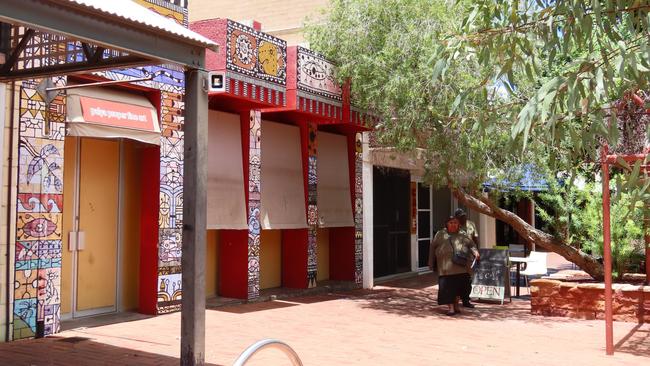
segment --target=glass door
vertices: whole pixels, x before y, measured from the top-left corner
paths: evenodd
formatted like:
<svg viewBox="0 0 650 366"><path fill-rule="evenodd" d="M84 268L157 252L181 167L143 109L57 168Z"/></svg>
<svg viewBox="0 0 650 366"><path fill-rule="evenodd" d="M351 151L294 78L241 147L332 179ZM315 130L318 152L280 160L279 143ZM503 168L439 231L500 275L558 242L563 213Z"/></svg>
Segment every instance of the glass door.
<svg viewBox="0 0 650 366"><path fill-rule="evenodd" d="M432 226L431 203L431 186L421 183L417 183L417 212L418 216L417 221L417 232L418 254L418 267L422 269L428 266L429 247L432 236Z"/></svg>

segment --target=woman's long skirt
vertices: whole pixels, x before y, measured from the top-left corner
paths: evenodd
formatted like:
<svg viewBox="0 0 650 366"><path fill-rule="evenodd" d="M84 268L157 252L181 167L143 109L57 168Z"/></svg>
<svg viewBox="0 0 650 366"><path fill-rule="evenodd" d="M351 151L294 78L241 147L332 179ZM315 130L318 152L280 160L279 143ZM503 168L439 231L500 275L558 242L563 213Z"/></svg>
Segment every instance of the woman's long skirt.
<svg viewBox="0 0 650 366"><path fill-rule="evenodd" d="M466 273L461 274L449 275L439 277L438 302L439 305L454 304L456 296L462 298L469 296L471 289L470 275Z"/></svg>

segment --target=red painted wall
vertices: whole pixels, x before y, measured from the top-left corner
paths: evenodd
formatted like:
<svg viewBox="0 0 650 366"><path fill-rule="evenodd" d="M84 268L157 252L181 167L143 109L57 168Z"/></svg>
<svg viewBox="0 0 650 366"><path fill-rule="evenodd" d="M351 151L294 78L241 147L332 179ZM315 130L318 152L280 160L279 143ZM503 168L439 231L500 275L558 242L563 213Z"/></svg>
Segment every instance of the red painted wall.
<svg viewBox="0 0 650 366"><path fill-rule="evenodd" d="M247 299L248 293L248 234L247 230L221 230L220 234L219 261L219 275L218 292L219 296L242 299Z"/></svg>
<svg viewBox="0 0 650 366"><path fill-rule="evenodd" d="M356 176L355 172L356 166L356 132L352 131L353 132L348 132L347 137L348 159L349 176L350 190L352 210L353 214L355 210L354 202L356 194L355 190Z"/></svg>
<svg viewBox="0 0 650 366"><path fill-rule="evenodd" d="M210 71L219 70L225 70L226 64L226 56L227 26L227 19L220 19L209 19L190 23L189 28L193 31L202 35L211 40L216 42L220 47L220 52L216 53L210 50L206 50L206 69Z"/></svg>
<svg viewBox="0 0 650 366"><path fill-rule="evenodd" d="M142 150L142 170L141 186L142 190L140 223L141 227L140 242L140 279L139 302L139 312L152 315L156 314L158 263L158 229L159 207L160 173L160 151L159 147L147 147Z"/></svg>
<svg viewBox="0 0 650 366"><path fill-rule="evenodd" d="M219 296L243 299L247 299L248 295L248 230L221 230L221 238L219 250L219 277L218 292ZM250 138L249 134L250 120L249 111L240 114L242 144L243 174L247 216L248 214L248 202L249 194L248 190L249 170L249 156Z"/></svg>
<svg viewBox="0 0 650 366"><path fill-rule="evenodd" d="M308 251L308 229L286 229L282 231L282 286L290 288L308 288L307 273Z"/></svg>
<svg viewBox="0 0 650 366"><path fill-rule="evenodd" d="M347 281L355 281L355 227L338 227L336 228L330 228L330 280Z"/></svg>

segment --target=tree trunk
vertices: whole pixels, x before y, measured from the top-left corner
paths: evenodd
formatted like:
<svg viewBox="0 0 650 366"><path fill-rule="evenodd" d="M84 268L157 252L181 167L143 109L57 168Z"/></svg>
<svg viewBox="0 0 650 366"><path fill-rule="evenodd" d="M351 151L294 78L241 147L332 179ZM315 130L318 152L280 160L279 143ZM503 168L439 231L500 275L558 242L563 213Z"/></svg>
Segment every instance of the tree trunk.
<svg viewBox="0 0 650 366"><path fill-rule="evenodd" d="M483 196L475 197L469 194L460 188L450 187L454 195L462 204L471 209L495 218L509 225L522 237L529 241L533 242L543 248L558 254L581 268L595 279L601 281L604 276L604 272L603 265L594 257L581 251L581 250L568 245L549 234L535 228L526 222L514 213L499 207L488 198Z"/></svg>

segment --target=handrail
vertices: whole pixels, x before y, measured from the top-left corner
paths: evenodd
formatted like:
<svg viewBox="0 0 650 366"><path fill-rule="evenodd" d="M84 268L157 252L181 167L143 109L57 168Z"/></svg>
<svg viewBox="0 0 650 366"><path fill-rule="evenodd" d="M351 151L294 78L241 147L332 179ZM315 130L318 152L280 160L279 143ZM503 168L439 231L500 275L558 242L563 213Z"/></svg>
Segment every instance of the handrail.
<svg viewBox="0 0 650 366"><path fill-rule="evenodd" d="M290 360L293 366L303 366L303 365L297 353L287 344L281 341L273 339L266 339L257 342L250 346L242 352L235 362L234 362L233 366L244 366L248 362L251 357L263 349L268 348L275 348L283 352Z"/></svg>

